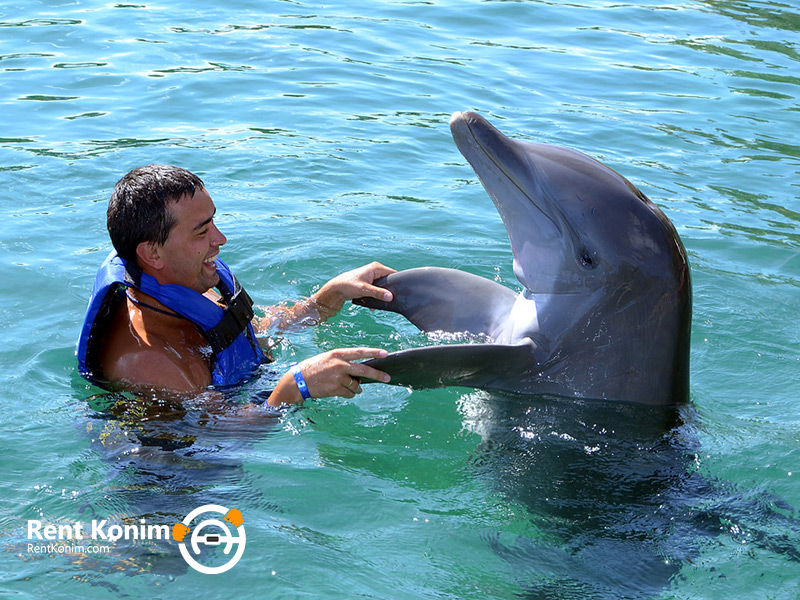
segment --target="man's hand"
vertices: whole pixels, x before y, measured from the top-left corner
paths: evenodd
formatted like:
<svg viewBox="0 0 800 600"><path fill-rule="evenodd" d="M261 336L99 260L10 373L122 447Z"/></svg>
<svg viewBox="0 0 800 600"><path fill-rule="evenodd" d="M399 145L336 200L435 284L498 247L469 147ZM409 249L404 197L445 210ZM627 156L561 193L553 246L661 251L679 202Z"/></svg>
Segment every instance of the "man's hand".
<svg viewBox="0 0 800 600"><path fill-rule="evenodd" d="M343 273L327 282L311 299L318 304L325 313L324 319L336 314L340 311L346 301L368 297L387 302L392 301L392 293L388 290L375 286L374 281L397 271L377 262L373 262L362 267Z"/></svg>
<svg viewBox="0 0 800 600"><path fill-rule="evenodd" d="M391 378L388 374L358 362L353 362L373 358L381 358L388 354L386 350L371 348L348 348L333 350L302 361L298 366L306 382L310 395L314 398L337 396L351 399L362 391L360 378L368 378L376 381L388 383ZM299 404L303 401L292 373L287 371L283 376L268 400L269 405L276 406L284 404Z"/></svg>

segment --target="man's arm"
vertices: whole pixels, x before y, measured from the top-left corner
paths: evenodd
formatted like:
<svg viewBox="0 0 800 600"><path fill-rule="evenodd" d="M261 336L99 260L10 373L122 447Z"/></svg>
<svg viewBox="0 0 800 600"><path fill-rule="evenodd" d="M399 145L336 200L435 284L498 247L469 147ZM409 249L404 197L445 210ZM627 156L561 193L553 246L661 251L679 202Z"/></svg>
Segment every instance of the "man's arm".
<svg viewBox="0 0 800 600"><path fill-rule="evenodd" d="M317 292L309 298L298 302L291 306L274 306L267 308L265 316L254 319L253 324L259 334L271 330L283 331L299 324L318 324L337 314L342 308L345 302L355 299L368 297L388 302L392 300L392 294L387 290L374 285L375 280L397 271L374 261L360 268L346 272L330 280Z"/></svg>

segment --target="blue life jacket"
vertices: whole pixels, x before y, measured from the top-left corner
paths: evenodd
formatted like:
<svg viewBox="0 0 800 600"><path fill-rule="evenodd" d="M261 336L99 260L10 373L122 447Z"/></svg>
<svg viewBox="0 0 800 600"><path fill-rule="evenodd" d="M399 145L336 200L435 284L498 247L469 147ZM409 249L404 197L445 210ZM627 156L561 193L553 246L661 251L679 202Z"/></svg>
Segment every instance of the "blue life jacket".
<svg viewBox="0 0 800 600"><path fill-rule="evenodd" d="M217 286L223 298L224 308L195 290L176 284L160 285L155 278L142 272L137 265L132 265L112 252L105 260L98 271L76 351L80 374L89 381L102 386L104 382L96 376L103 374L98 367L102 342L119 303L124 299L126 287L130 287L149 295L196 325L209 343L213 353L212 382L215 386L237 385L252 376L258 366L265 360L250 322L254 315L253 302L222 260L217 259L217 272L221 280Z"/></svg>

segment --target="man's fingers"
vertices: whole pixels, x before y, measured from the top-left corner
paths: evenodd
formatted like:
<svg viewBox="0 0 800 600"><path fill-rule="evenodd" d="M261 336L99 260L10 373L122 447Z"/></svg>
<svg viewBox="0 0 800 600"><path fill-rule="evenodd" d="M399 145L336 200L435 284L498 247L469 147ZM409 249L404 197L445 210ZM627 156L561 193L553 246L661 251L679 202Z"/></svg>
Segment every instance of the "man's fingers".
<svg viewBox="0 0 800 600"><path fill-rule="evenodd" d="M344 397L352 397L362 392L359 380L349 375L346 375L346 382L341 384L348 392Z"/></svg>
<svg viewBox="0 0 800 600"><path fill-rule="evenodd" d="M381 358L387 356L388 352L385 350L377 348L361 347L354 347L352 348L340 348L329 352L335 357L349 362L352 361L373 358Z"/></svg>
<svg viewBox="0 0 800 600"><path fill-rule="evenodd" d="M389 290L372 285L365 285L365 295L386 302L391 302L393 298L393 294Z"/></svg>
<svg viewBox="0 0 800 600"><path fill-rule="evenodd" d="M388 355L387 351L382 349L362 347L356 348L347 348L337 349L330 352L331 355L348 363L345 369L347 375L358 380L356 383L360 383L360 379L365 378L380 382L388 383L391 380L389 375L372 367L356 361L360 361L372 358L382 358ZM347 381L342 382L346 388Z"/></svg>
<svg viewBox="0 0 800 600"><path fill-rule="evenodd" d="M366 296L387 302L391 301L393 297L392 293L388 290L372 285L375 281L386 276L397 272L396 270L376 262L374 262L352 272L362 285L362 297Z"/></svg>
<svg viewBox="0 0 800 600"><path fill-rule="evenodd" d="M369 366L362 363L353 363L350 372L351 376L356 377L360 380L363 379L369 379L380 382L388 383L390 380L390 376L386 373Z"/></svg>

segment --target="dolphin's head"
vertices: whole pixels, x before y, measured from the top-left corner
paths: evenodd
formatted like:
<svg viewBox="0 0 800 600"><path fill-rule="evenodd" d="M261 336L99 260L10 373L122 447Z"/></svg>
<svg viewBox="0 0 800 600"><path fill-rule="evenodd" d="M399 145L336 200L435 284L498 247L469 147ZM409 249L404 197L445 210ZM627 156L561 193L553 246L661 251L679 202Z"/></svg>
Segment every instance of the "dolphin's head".
<svg viewBox="0 0 800 600"><path fill-rule="evenodd" d="M582 153L562 147L512 140L501 133L479 114L457 112L451 117L450 125L457 147L473 167L496 206L508 231L514 258L514 272L521 283L532 293L591 293L601 288L624 285L631 275L659 278L688 277L685 252L673 225L661 211L629 181L611 169ZM665 281L667 287L674 289L681 282Z"/></svg>
<svg viewBox="0 0 800 600"><path fill-rule="evenodd" d="M514 259L514 272L537 307L536 328L527 327L511 337L546 340L552 354L545 360L542 373L553 367L557 384L585 397L607 397L656 404L685 401L688 397L691 312L691 284L686 253L674 226L650 200L620 174L581 153L560 147L509 139L476 113L454 113L449 124L458 147L478 175L495 204L509 233Z"/></svg>

